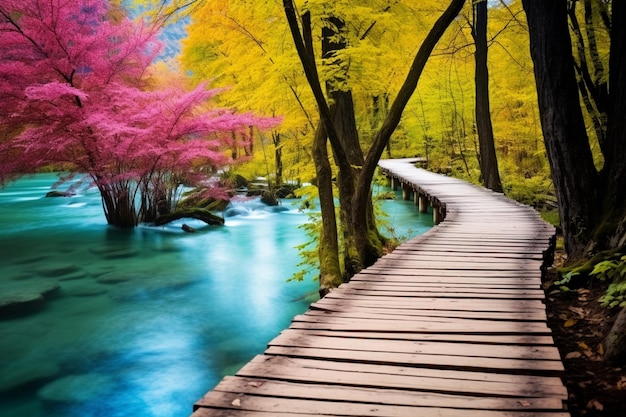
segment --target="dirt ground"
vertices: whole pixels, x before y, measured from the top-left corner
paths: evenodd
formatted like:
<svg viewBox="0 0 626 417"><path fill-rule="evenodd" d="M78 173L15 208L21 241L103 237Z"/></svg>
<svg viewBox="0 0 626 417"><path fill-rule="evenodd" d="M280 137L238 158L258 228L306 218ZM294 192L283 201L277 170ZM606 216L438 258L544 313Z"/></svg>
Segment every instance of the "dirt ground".
<svg viewBox="0 0 626 417"><path fill-rule="evenodd" d="M563 293L551 283L559 279L555 269L551 268L546 275L544 285L547 297L546 302L548 321L565 366L564 382L569 392L568 408L573 417L626 417L626 367L612 366L602 361L603 352L602 341L614 321L618 311L611 311L604 308L599 304L598 299L604 292L605 288L597 284ZM556 251L554 267L562 266L565 257L564 253Z"/></svg>

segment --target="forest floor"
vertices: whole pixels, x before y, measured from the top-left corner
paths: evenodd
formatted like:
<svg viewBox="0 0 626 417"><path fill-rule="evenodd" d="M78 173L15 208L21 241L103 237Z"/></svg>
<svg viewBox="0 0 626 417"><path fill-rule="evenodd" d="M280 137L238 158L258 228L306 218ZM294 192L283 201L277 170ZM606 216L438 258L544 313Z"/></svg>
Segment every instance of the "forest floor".
<svg viewBox="0 0 626 417"><path fill-rule="evenodd" d="M618 311L609 310L601 306L598 300L604 293L605 288L597 283L586 288L581 288L564 292L554 286L553 282L559 279L556 269L562 265L566 258L564 252L556 251L554 265L545 276L544 288L547 296L546 303L548 322L564 363L565 371L563 379L569 393L568 409L573 417L611 417L626 416L626 367L614 367L602 361L603 353L602 341L613 323Z"/></svg>

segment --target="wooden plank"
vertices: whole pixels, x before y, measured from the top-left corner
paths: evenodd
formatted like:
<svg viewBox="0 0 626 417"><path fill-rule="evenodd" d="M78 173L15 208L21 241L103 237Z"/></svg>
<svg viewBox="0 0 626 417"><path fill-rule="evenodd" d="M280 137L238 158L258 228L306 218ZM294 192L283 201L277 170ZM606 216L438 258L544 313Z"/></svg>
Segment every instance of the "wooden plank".
<svg viewBox="0 0 626 417"><path fill-rule="evenodd" d="M551 376L541 376L522 374L491 373L477 371L457 370L415 367L410 367L394 364L389 365L383 364L359 363L352 361L330 361L267 355L256 355L249 363L261 363L271 367L274 363L290 367L306 369L315 369L351 372L362 374L386 374L400 376L414 376L424 378L439 378L459 381L459 384L465 384L477 381L497 382L504 384L523 385L522 390L536 390L535 394L540 396L547 393L562 398L566 398L567 394L559 377ZM520 387L515 387L509 395L527 395L519 393ZM456 387L455 392L464 392L465 388Z"/></svg>
<svg viewBox="0 0 626 417"><path fill-rule="evenodd" d="M382 271L369 271L363 270L352 278L350 282L354 284L358 282L378 283L386 285L411 285L418 286L422 285L426 286L449 285L473 287L498 288L541 288L541 277L523 278L517 278L513 283L505 277L487 276L472 276L456 274L449 276L437 276L431 273L425 274L416 274L412 271L404 270L402 274L391 271L387 274Z"/></svg>
<svg viewBox="0 0 626 417"><path fill-rule="evenodd" d="M305 329L306 333L316 335L350 337L361 339L365 344L370 339L399 340L436 341L451 341L461 343L477 343L500 344L533 345L539 345L554 346L554 341L552 337L548 335L539 335L515 334L511 335L493 334L484 335L478 334L459 334L402 332L370 332L348 331L327 330Z"/></svg>
<svg viewBox="0 0 626 417"><path fill-rule="evenodd" d="M211 391L203 398L203 402L209 406L216 407L220 409L233 409L239 411L251 410L267 413L295 415L307 414L308 411L315 410L316 415L372 417L380 416L397 417L413 417L421 415L434 415L440 417L545 417L561 417L567 415L560 413L552 413L520 411L462 410L445 408L394 406L375 403L348 403L337 401L308 400L242 395L235 393L216 391ZM194 417L201 417L208 414L197 413L205 408L199 408Z"/></svg>
<svg viewBox="0 0 626 417"><path fill-rule="evenodd" d="M455 333L470 334L542 334L547 335L551 333L549 328L544 323L530 322L504 322L484 320L441 318L430 321L406 321L375 319L368 319L312 316L304 314L295 317L291 325L292 328L307 329L351 331L392 332Z"/></svg>
<svg viewBox="0 0 626 417"><path fill-rule="evenodd" d="M362 384L355 386L346 385L342 383L338 386L330 382L322 381L318 384L303 383L270 379L241 377L242 378L227 377L214 389L217 391L248 395L303 399L336 401L339 388L341 392L341 400L345 402L364 403L375 403L390 405L433 407L461 409L508 410L562 410L562 400L556 397L549 397L546 393L544 397L528 397L528 401L522 401L518 398L510 397L490 397L446 394L433 392L421 392L417 390L399 390L367 387ZM203 406L202 398L196 405ZM536 390L542 389L535 386Z"/></svg>
<svg viewBox="0 0 626 417"><path fill-rule="evenodd" d="M534 310L527 312L485 312L463 311L435 310L408 308L404 309L391 306L373 306L356 302L340 302L324 300L312 304L310 310L305 314L329 314L339 316L343 314L356 313L368 313L379 316L390 316L390 318L397 320L420 320L431 321L441 317L446 318L478 319L502 321L535 321L546 322L546 315L545 311Z"/></svg>
<svg viewBox="0 0 626 417"><path fill-rule="evenodd" d="M440 277L452 277L468 279L475 278L488 279L486 278L503 279L515 279L521 282L524 280L532 280L541 283L540 272L534 271L522 271L510 270L506 271L492 270L466 270L438 269L425 268L419 265L408 267L403 267L391 264L384 265L377 263L359 272L362 274L373 274L382 276L391 275L407 275L416 277L425 276L431 277L436 274Z"/></svg>
<svg viewBox="0 0 626 417"><path fill-rule="evenodd" d="M528 299L543 300L545 295L542 290L522 290L510 292L500 291L482 291L478 289L459 291L452 289L446 289L438 291L434 289L426 289L410 290L405 287L397 290L391 289L358 289L348 288L334 291L335 296L339 295L344 296L354 295L359 296L379 296L408 298L421 297L454 298L489 299L518 299L516 300Z"/></svg>
<svg viewBox="0 0 626 417"><path fill-rule="evenodd" d="M425 297L411 296L413 297L392 297L381 295L370 296L364 295L354 295L335 292L331 292L325 298L329 299L348 300L354 300L368 302L372 305L389 305L394 304L399 307L403 308L412 307L425 309L442 310L486 311L522 312L534 309L544 311L545 307L541 300L513 300L501 299L476 301L471 299L457 298L459 299L447 298Z"/></svg>
<svg viewBox="0 0 626 417"><path fill-rule="evenodd" d="M356 280L351 281L349 285L343 284L338 289L346 288L350 290L402 291L413 292L417 291L434 292L445 292L450 290L458 292L479 292L490 293L513 294L519 291L523 293L538 293L545 296L544 290L537 288L525 288L524 286L512 284L494 284L492 280L489 284L461 282L447 284L443 283L436 283L422 282L420 277L419 281L413 280L401 282L379 281L373 280L368 282Z"/></svg>
<svg viewBox="0 0 626 417"><path fill-rule="evenodd" d="M560 361L560 356L556 347L536 346L531 346L476 344L467 344L448 342L402 341L397 340L391 341L370 339L367 344L352 338L313 335L300 331L286 330L270 342L268 346L295 347L313 347L321 349L339 349L355 351L374 352L407 353L414 353L434 355L460 356L488 358L531 359Z"/></svg>
<svg viewBox="0 0 626 417"><path fill-rule="evenodd" d="M265 352L269 355L274 355L331 360L351 360L363 363L398 364L409 366L440 367L448 369L479 370L486 372L495 372L540 375L560 375L564 369L561 361L547 360L533 360L502 358L493 358L458 356L449 356L413 353L348 351L339 349L326 349L311 347L293 347L271 346Z"/></svg>

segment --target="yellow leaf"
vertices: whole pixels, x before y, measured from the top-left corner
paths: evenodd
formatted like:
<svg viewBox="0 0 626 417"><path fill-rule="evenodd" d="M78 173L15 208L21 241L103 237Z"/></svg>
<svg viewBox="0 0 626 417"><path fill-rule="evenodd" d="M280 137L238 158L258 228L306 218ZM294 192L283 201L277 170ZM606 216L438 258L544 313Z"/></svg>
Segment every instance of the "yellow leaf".
<svg viewBox="0 0 626 417"><path fill-rule="evenodd" d="M587 344L583 342L579 342L577 343L580 348L584 350L588 350L589 348Z"/></svg>
<svg viewBox="0 0 626 417"><path fill-rule="evenodd" d="M578 320L576 319L571 318L567 320L566 320L564 324L564 327L568 328L573 326L577 324Z"/></svg>
<svg viewBox="0 0 626 417"><path fill-rule="evenodd" d="M576 359L581 357L583 353L576 351L568 353L565 357L565 359Z"/></svg>
<svg viewBox="0 0 626 417"><path fill-rule="evenodd" d="M595 400L590 400L587 404L587 408L596 410L601 411L604 409L603 405L598 401L594 399Z"/></svg>

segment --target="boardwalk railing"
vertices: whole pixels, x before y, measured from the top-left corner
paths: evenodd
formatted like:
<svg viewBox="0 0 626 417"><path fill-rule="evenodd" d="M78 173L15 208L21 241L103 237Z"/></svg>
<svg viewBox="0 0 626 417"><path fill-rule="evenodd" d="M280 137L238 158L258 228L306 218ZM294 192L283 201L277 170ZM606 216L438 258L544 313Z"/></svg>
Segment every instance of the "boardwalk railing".
<svg viewBox="0 0 626 417"><path fill-rule="evenodd" d="M292 324L270 343L265 353L254 358L234 376L227 377L195 404L193 417L224 416L351 416L566 417L567 392L560 378L564 368L547 324L541 281L542 269L549 263L554 241L554 229L540 219L535 211L497 194L462 181L418 169L406 160L386 160L380 162L381 169L403 187L405 198L413 196L418 204L428 202L433 208L436 221L445 220L425 234L407 242L316 303L305 313L294 318Z"/></svg>

